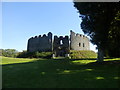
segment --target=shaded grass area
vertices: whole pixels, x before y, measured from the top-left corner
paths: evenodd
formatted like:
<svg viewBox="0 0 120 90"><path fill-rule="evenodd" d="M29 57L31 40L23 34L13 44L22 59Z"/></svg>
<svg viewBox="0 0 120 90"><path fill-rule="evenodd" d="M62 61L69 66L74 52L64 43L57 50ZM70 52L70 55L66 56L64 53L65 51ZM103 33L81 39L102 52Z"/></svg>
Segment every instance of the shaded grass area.
<svg viewBox="0 0 120 90"><path fill-rule="evenodd" d="M106 59L105 62L101 63L97 63L96 60L73 60L55 59L57 60L49 59L44 60L46 59L33 60L32 62L18 63L15 64L13 63L3 64L3 68L2 66L3 71L2 76L3 74L3 88L119 88L120 86L120 58L116 58L118 59L109 60L111 59ZM4 63L4 59L3 58L3 63ZM16 61L16 58L15 60L12 61Z"/></svg>

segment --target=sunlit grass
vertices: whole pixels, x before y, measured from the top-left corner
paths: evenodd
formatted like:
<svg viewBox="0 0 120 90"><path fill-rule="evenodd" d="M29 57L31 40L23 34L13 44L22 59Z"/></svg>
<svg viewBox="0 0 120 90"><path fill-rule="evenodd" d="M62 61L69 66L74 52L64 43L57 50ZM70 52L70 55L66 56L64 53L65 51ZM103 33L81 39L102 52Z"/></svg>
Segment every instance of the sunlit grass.
<svg viewBox="0 0 120 90"><path fill-rule="evenodd" d="M41 72L42 76L43 75L47 72Z"/></svg>
<svg viewBox="0 0 120 90"><path fill-rule="evenodd" d="M1 61L0 64L3 64L4 65L4 64L25 63L25 62L31 62L31 61L35 61L39 59L34 58L34 59L29 59L29 58L11 58L11 57L3 57L3 56L0 56L0 59ZM75 61L71 61L71 63L78 64L79 65L79 64L87 64L92 62L96 62L96 60L75 60ZM104 59L104 61L114 61L114 60L120 60L120 58L113 58L113 59ZM57 58L58 60L59 58ZM60 58L62 60L62 58ZM64 58L63 59L64 59ZM43 60L43 59L42 59Z"/></svg>
<svg viewBox="0 0 120 90"><path fill-rule="evenodd" d="M114 77L114 79L120 79L120 77Z"/></svg>
<svg viewBox="0 0 120 90"><path fill-rule="evenodd" d="M93 69L83 69L81 70L64 70L62 71L58 70L60 71L59 74L74 74L78 73L83 72L93 71Z"/></svg>
<svg viewBox="0 0 120 90"><path fill-rule="evenodd" d="M21 63L29 62L38 60L39 59L34 59L22 58L17 58L5 57L1 57L2 62L1 60L0 64L5 65L3 64L8 64Z"/></svg>
<svg viewBox="0 0 120 90"><path fill-rule="evenodd" d="M104 59L104 61L111 61L116 60L120 60L120 58L112 58L114 59L110 58L112 59Z"/></svg>
<svg viewBox="0 0 120 90"><path fill-rule="evenodd" d="M84 69L87 71L93 71L93 69Z"/></svg>
<svg viewBox="0 0 120 90"><path fill-rule="evenodd" d="M96 79L104 79L104 77L96 77Z"/></svg>
<svg viewBox="0 0 120 90"><path fill-rule="evenodd" d="M77 61L72 61L72 63L79 64L87 64L92 62L96 62L96 60L75 60Z"/></svg>

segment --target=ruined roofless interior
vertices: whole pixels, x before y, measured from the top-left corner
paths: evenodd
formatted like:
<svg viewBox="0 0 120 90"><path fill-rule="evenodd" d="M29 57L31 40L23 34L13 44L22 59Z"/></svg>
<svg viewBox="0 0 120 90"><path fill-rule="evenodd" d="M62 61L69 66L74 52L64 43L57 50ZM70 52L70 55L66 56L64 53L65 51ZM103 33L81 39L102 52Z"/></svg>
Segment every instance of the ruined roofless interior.
<svg viewBox="0 0 120 90"><path fill-rule="evenodd" d="M58 37L56 34L52 40L52 36L53 36L51 32L50 32L46 35L45 33L43 36L39 35L39 36L32 37L28 40L27 51L30 52L37 52L35 51L44 52L49 52L54 51L52 52L56 55L54 56L65 56L65 54L69 54L69 51L72 50L90 50L90 44L89 46L90 41L89 41L88 37L84 36L85 35L79 34L77 32L77 34L71 30L70 31L70 39L69 36L64 36L66 37L60 36Z"/></svg>

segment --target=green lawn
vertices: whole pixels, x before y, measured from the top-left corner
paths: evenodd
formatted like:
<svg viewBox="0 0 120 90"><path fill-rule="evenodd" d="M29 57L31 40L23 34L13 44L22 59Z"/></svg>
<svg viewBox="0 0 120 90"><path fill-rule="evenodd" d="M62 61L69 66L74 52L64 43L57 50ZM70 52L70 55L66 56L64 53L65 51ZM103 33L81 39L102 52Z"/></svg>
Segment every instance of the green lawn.
<svg viewBox="0 0 120 90"><path fill-rule="evenodd" d="M120 86L120 58L112 59L106 59L104 63L98 64L100 63L96 63L96 60L78 60L74 61L61 59L62 60L42 59L23 59L9 58L3 57L2 60L2 82L3 88L119 88Z"/></svg>

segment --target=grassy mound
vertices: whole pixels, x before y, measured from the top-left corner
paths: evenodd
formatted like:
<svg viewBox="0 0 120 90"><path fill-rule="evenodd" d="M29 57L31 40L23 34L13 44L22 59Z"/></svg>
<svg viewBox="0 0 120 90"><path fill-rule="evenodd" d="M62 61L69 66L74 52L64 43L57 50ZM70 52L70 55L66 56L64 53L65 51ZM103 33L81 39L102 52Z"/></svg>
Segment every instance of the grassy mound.
<svg viewBox="0 0 120 90"><path fill-rule="evenodd" d="M71 59L75 59L86 58L97 58L97 53L96 53L93 51L82 50L80 51L71 50L70 53Z"/></svg>

